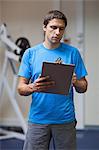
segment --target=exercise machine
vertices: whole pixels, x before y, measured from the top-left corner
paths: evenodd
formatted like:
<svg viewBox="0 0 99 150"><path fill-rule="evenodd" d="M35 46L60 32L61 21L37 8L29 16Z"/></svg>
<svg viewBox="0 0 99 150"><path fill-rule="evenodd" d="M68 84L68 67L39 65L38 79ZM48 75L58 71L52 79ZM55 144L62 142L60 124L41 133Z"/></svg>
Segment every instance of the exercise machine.
<svg viewBox="0 0 99 150"><path fill-rule="evenodd" d="M8 131L1 128L0 127L0 131L1 135L5 135L0 137L1 138L10 138L14 137L18 138L23 139L25 138L25 134L27 130L27 126L22 113L17 102L15 94L16 93L17 77L18 68L15 64L21 62L21 59L26 49L30 47L30 43L29 42L26 38L22 37L17 39L16 42L13 41L11 37L8 33L7 26L6 24L2 24L0 27L0 41L4 44L5 48L5 56L2 70L0 80L0 102L1 104L2 95L4 89L6 89L7 93L9 97L9 99L13 107L18 118L20 123L20 127L22 128L23 132L21 135L20 133L13 131ZM12 84L12 88L11 85L10 87L7 77L8 68L9 63L12 70L13 76ZM1 108L1 105L0 106Z"/></svg>

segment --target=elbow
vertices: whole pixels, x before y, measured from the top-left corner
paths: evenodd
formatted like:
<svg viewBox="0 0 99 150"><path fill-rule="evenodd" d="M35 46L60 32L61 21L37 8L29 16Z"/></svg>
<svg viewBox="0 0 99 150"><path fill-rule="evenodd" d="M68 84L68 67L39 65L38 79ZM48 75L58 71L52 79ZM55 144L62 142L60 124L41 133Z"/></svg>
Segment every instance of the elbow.
<svg viewBox="0 0 99 150"><path fill-rule="evenodd" d="M82 93L85 93L87 91L88 87L88 81L86 79L85 89L84 87L84 92Z"/></svg>
<svg viewBox="0 0 99 150"><path fill-rule="evenodd" d="M87 90L88 89L88 85L87 85L83 93L85 93Z"/></svg>
<svg viewBox="0 0 99 150"><path fill-rule="evenodd" d="M86 89L77 89L76 87L76 92L82 94L80 93L84 93L88 90Z"/></svg>
<svg viewBox="0 0 99 150"><path fill-rule="evenodd" d="M85 89L84 92L85 93L87 91L88 87L88 81Z"/></svg>
<svg viewBox="0 0 99 150"><path fill-rule="evenodd" d="M77 92L79 93L85 93L87 90L87 88L85 88L80 91Z"/></svg>
<svg viewBox="0 0 99 150"><path fill-rule="evenodd" d="M88 82L86 80L86 84L83 85L82 88L76 88L76 91L79 93L85 93L87 91L88 87Z"/></svg>

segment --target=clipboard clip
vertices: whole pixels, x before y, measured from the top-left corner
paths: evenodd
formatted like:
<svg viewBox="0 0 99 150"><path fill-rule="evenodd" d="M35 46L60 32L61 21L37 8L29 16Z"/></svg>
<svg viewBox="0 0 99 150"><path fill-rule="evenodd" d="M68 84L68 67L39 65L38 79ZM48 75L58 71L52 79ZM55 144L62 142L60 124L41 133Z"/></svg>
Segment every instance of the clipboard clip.
<svg viewBox="0 0 99 150"><path fill-rule="evenodd" d="M62 64L63 61L62 61L61 57L58 57L55 61L55 63Z"/></svg>

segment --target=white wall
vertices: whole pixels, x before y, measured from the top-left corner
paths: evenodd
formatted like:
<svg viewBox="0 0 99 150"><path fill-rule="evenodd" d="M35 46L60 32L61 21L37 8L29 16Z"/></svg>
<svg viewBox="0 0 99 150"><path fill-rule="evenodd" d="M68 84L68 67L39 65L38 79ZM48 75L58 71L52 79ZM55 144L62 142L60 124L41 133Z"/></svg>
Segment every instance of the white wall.
<svg viewBox="0 0 99 150"><path fill-rule="evenodd" d="M67 17L67 21L66 34L65 33L66 38L70 38L70 40L71 44L76 45L77 42L76 41L75 34L76 36L76 4L75 0L73 1L66 1L62 0L61 3L60 9L61 9L66 16Z"/></svg>
<svg viewBox="0 0 99 150"><path fill-rule="evenodd" d="M0 24L1 22L1 1L0 3Z"/></svg>
<svg viewBox="0 0 99 150"><path fill-rule="evenodd" d="M78 123L81 122L82 119L78 117L82 116L81 113L83 113L83 121L85 126L92 125L96 126L95 125L99 126L99 116L98 118L99 110L99 100L98 102L99 96L99 78L98 80L99 74L98 68L99 60L98 58L99 54L99 1L97 0L93 1L89 1L85 0L84 3L84 34L85 40L84 38L85 43L84 44L85 50L84 48L85 53L84 54L85 56L84 61L85 59L85 64L87 68L88 72L88 76L87 77L89 85L88 86L88 90L84 96L84 99L75 97L76 110L76 114L78 118ZM76 9L77 11L78 2L77 0L73 1L66 1L62 0L61 9L66 15L68 20L67 33L67 37L68 35L71 39L71 44L75 45L76 47L77 43L77 27ZM82 102L83 107L78 104L81 104L82 99L83 100L83 104Z"/></svg>
<svg viewBox="0 0 99 150"><path fill-rule="evenodd" d="M1 41L0 43L0 72L1 70L1 66L2 66L1 62L3 61L3 48L2 50ZM0 1L0 26L2 23L2 1Z"/></svg>
<svg viewBox="0 0 99 150"><path fill-rule="evenodd" d="M99 1L97 0L93 1L86 1L85 10L85 41L86 53L85 58L88 70L88 76L89 86L88 91L86 96L85 109L85 124L88 125L97 125L99 126L99 92Z"/></svg>
<svg viewBox="0 0 99 150"><path fill-rule="evenodd" d="M3 1L2 4L2 22L6 22L7 25L12 36L14 36L13 37L15 41L18 37L23 36L27 37L30 41L32 45L37 44L35 43L41 42L43 37L42 30L42 24L43 18L42 18L45 14L52 6L51 2L47 1L29 1L24 0L20 1Z"/></svg>

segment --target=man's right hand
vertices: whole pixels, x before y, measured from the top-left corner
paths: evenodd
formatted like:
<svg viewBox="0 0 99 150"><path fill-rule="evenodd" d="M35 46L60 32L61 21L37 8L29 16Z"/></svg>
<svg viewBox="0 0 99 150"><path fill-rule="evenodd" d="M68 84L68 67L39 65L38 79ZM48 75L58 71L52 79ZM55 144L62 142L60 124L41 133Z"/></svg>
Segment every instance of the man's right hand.
<svg viewBox="0 0 99 150"><path fill-rule="evenodd" d="M50 88L55 85L55 82L53 81L48 80L51 78L48 76L44 77L38 77L33 83L29 83L29 80L23 77L19 77L18 91L20 95L27 96L33 93L34 92L41 92L48 88Z"/></svg>
<svg viewBox="0 0 99 150"><path fill-rule="evenodd" d="M55 82L53 81L48 80L51 78L48 76L44 77L41 77L37 78L34 82L29 85L30 87L31 88L32 88L34 92L39 92L43 91L48 88L50 88L55 85Z"/></svg>

